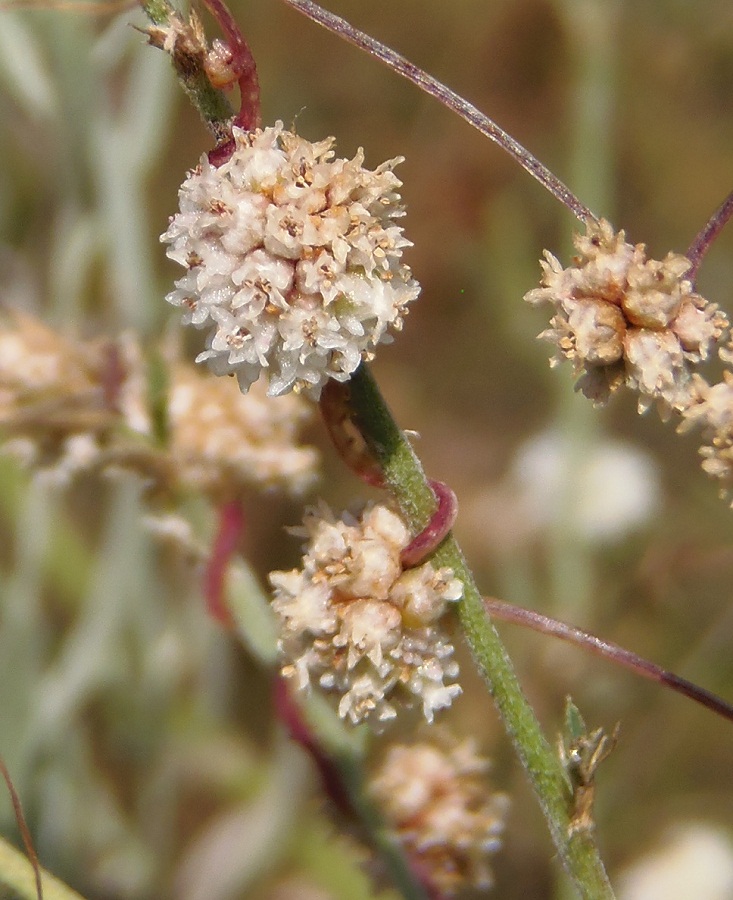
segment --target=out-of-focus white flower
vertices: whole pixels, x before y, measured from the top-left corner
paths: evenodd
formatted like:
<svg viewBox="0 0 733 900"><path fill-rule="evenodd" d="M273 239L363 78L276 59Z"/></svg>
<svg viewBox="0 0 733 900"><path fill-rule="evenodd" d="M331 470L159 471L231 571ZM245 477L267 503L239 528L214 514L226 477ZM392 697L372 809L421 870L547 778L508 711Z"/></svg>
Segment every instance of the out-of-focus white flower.
<svg viewBox="0 0 733 900"><path fill-rule="evenodd" d="M733 895L733 841L730 834L705 823L684 823L670 832L662 846L633 863L619 878L619 900L704 900L729 900Z"/></svg>
<svg viewBox="0 0 733 900"><path fill-rule="evenodd" d="M300 432L312 414L312 405L300 397L267 398L263 387L243 396L232 383L173 359L160 360L166 391L157 400L164 408L165 436L155 435L151 403L151 377L141 346L132 335L123 335L114 341L73 341L28 315L13 313L0 323L0 450L62 486L84 471L135 472L156 489L200 490L219 497L237 495L245 488L282 487L297 495L310 485L316 477L318 452L300 442Z"/></svg>
<svg viewBox="0 0 733 900"><path fill-rule="evenodd" d="M419 286L401 260L402 250L409 245L395 219L403 215L397 191L401 184L392 170L401 159L390 160L373 171L364 168L362 149L352 160L334 159L333 138L312 144L279 124L249 133L235 128L233 156L217 168L204 157L179 190L180 209L160 239L169 244L167 256L189 269L166 299L184 310L184 323L210 329L207 350L198 356L217 374L235 373L243 393L265 372L272 395L305 388L316 398L328 378L345 381L364 358L370 358L376 345L390 339L387 328L400 329L406 305L418 296Z"/></svg>
<svg viewBox="0 0 733 900"><path fill-rule="evenodd" d="M727 318L718 308L693 291L690 281L684 277L692 263L685 257L671 252L661 261L647 258L644 245L626 243L624 231L616 233L606 220L590 223L586 235L575 235L574 242L579 254L566 269L553 255L546 251L541 286L529 292L524 299L533 304L550 303L555 309L550 328L539 335L558 346L553 365L562 357L572 359L578 379L578 387L591 399L602 404L623 383L639 394L640 411L655 401L663 414L682 409L689 403L691 374L696 364L706 359L728 328Z"/></svg>
<svg viewBox="0 0 733 900"><path fill-rule="evenodd" d="M408 745L394 745L388 750L384 761L370 784L370 790L409 856L445 896L450 896L464 888L487 889L494 882L487 858L498 850L509 798L491 790L486 778L489 762L477 755L472 741L468 740L451 748L444 748L425 742Z"/></svg>
<svg viewBox="0 0 733 900"><path fill-rule="evenodd" d="M2 451L17 458L24 464L41 472L48 481L65 485L76 475L96 465L109 433L133 405L132 392L119 390L112 399L108 375L111 360L109 343L75 341L31 316L17 311L10 311L0 322L0 429L3 437L0 447Z"/></svg>
<svg viewBox="0 0 733 900"><path fill-rule="evenodd" d="M653 517L660 505L661 489L659 471L652 458L643 451L626 442L611 439L579 446L570 438L553 429L534 436L518 448L511 470L500 484L478 493L462 507L462 522L470 528L469 536L482 535L489 546L511 552L515 546L544 533L559 520L582 541L589 543L620 540Z"/></svg>
<svg viewBox="0 0 733 900"><path fill-rule="evenodd" d="M244 397L233 383L196 371L193 366L178 363L171 368L168 412L170 449L177 478L182 484L225 493L237 484L265 487L285 487L293 493L300 493L315 481L319 456L316 449L299 443L299 432L312 415L312 409L303 398L292 396L277 398L267 397L263 389L255 389Z"/></svg>
<svg viewBox="0 0 733 900"><path fill-rule="evenodd" d="M625 442L612 440L579 448L568 438L555 431L548 431L537 436L523 445L517 453L512 476L522 493L522 505L536 525L547 527L558 514L563 515L579 536L589 542L620 539L649 520L660 504L660 481L658 471L650 455Z"/></svg>
<svg viewBox="0 0 733 900"><path fill-rule="evenodd" d="M450 569L436 569L429 563L403 572L399 555L411 538L401 518L384 505L368 506L359 519L347 514L337 519L324 504L307 512L301 533L308 538L301 570L274 572L269 577L275 590L274 609L281 622L280 650L284 661L283 672L302 690L314 684L339 696L338 714L354 723L368 719L377 724L395 716L397 706L421 704L426 719L431 722L436 710L449 706L462 689L455 682L459 669L452 657L454 649L437 623L449 604L462 596L462 586Z"/></svg>

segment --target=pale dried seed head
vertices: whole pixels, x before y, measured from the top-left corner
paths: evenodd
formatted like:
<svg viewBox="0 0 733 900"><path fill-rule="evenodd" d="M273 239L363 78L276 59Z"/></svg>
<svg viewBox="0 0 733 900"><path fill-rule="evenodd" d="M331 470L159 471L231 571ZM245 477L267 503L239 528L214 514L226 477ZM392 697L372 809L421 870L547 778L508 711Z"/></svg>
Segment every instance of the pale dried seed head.
<svg viewBox="0 0 733 900"><path fill-rule="evenodd" d="M472 741L468 740L456 745L445 746L424 742L390 747L383 762L370 784L371 791L410 859L446 897L468 888L487 889L494 883L488 858L499 849L508 803L507 796L493 792L486 778L489 762L478 756Z"/></svg>

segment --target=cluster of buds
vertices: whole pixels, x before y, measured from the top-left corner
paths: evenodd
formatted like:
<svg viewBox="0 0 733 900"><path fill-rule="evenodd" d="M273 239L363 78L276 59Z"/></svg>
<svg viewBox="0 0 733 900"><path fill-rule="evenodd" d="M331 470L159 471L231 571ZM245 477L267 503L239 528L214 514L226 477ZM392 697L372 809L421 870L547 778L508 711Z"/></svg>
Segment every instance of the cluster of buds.
<svg viewBox="0 0 733 900"><path fill-rule="evenodd" d="M563 357L572 360L582 392L596 402L604 402L623 384L638 394L640 412L654 402L665 419L673 412L681 416L680 432L696 429L703 433L702 468L720 482L725 492L733 485L733 372L725 369L721 382L710 385L696 368L716 352L725 364L733 363L733 347L727 315L696 293L687 275L693 263L686 257L670 252L663 261L647 259L644 245L627 243L623 231L616 233L605 220L589 223L586 236L576 235L574 240L578 255L566 269L546 251L541 286L529 292L524 299L533 304L550 303L555 311L550 328L539 336L557 345L553 366Z"/></svg>
<svg viewBox="0 0 733 900"><path fill-rule="evenodd" d="M454 649L439 623L450 603L461 599L463 586L450 569L435 569L429 562L404 570L401 554L410 542L410 533L401 518L384 504L368 505L359 518L346 514L337 519L324 504L307 512L303 528L295 531L308 539L301 569L271 573L270 580L275 592L273 607L280 621L280 649L283 660L282 672L301 690L315 684L338 698L338 715L354 723L367 720L378 726L395 716L399 706L421 705L426 720L432 721L436 710L449 706L462 689L455 681L459 669L453 658Z"/></svg>
<svg viewBox="0 0 733 900"><path fill-rule="evenodd" d="M530 291L524 299L533 304L550 303L555 309L550 328L540 335L556 345L558 353L553 363L564 357L572 360L582 392L595 402L603 403L623 384L637 393L641 410L655 402L664 416L685 409L692 399L694 366L707 359L729 327L725 314L694 291L691 282L685 278L692 262L678 254L670 253L661 261L647 258L644 245L627 243L623 231L616 233L607 221L589 222L586 235L576 235L574 241L578 255L566 269L553 255L546 251L540 288Z"/></svg>
<svg viewBox="0 0 733 900"><path fill-rule="evenodd" d="M696 428L701 429L705 441L700 451L703 458L702 467L712 477L719 481L724 491L728 491L733 484L733 372L725 370L721 382L711 385L699 376L694 379L693 400L683 412L683 420L678 430L684 432Z"/></svg>

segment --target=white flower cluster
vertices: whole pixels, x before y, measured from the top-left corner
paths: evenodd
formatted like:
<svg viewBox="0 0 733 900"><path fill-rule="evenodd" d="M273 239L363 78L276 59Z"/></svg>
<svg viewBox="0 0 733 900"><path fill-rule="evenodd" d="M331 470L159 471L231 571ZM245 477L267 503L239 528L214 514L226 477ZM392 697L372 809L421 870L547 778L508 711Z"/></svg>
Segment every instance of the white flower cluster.
<svg viewBox="0 0 733 900"><path fill-rule="evenodd" d="M295 494L301 494L316 479L319 457L316 448L300 444L300 431L311 417L312 409L302 398L294 395L278 398L267 397L263 389L257 387L244 397L229 380L223 381L179 362L171 368L168 408L170 450L177 479L182 484L229 494L235 486L282 487Z"/></svg>
<svg viewBox="0 0 733 900"><path fill-rule="evenodd" d="M0 319L0 449L34 470L50 482L64 486L76 476L97 466L115 428L121 423L131 429L137 428L145 418L141 396L134 381L120 372L126 366L129 347L123 339L115 345L102 341L81 342L68 338L28 314L12 310Z"/></svg>
<svg viewBox="0 0 733 900"><path fill-rule="evenodd" d="M506 795L492 792L485 777L489 762L478 756L471 740L450 748L444 748L428 743L392 746L369 787L412 861L416 862L443 896L451 896L465 888L488 889L494 880L487 858L499 848L508 801Z"/></svg>
<svg viewBox="0 0 733 900"><path fill-rule="evenodd" d="M302 568L269 575L276 594L272 605L281 623L280 649L284 661L282 674L293 679L300 690L315 684L339 697L338 714L354 723L367 719L378 724L396 716L396 705L421 704L426 719L431 722L436 710L449 706L462 689L455 682L459 670L452 657L454 649L437 623L451 601L461 599L462 586L450 569L435 570L430 562L404 571L399 556L411 537L401 518L384 505L367 506L359 520L346 513L339 520L323 505L306 513L303 533L308 539Z"/></svg>
<svg viewBox="0 0 733 900"><path fill-rule="evenodd" d="M684 278L692 263L685 257L671 252L661 261L647 258L644 245L626 243L624 232L615 233L606 220L589 224L587 236L576 235L574 241L579 256L565 269L553 255L545 251L541 288L530 291L524 299L533 304L550 302L556 310L549 329L539 336L556 344L560 355L572 360L579 378L578 386L592 401L603 402L623 383L639 394L641 410L656 401L663 413L684 408L689 403L694 365L706 359L728 327L726 316L694 291L690 282Z"/></svg>
<svg viewBox="0 0 733 900"><path fill-rule="evenodd" d="M271 395L305 388L316 399L328 377L344 382L378 343L390 340L387 328L400 329L406 305L418 296L419 286L400 259L403 248L410 245L394 220L403 215L397 191L401 184L392 170L401 159L390 160L373 171L364 168L362 149L352 160L334 159L333 138L312 144L279 124L250 133L234 128L235 148L231 157L217 168L204 157L179 190L180 209L160 239L170 245L166 255L188 269L166 300L184 310L184 323L210 329L206 349L196 361L206 361L217 375L235 373L243 393L266 371Z"/></svg>

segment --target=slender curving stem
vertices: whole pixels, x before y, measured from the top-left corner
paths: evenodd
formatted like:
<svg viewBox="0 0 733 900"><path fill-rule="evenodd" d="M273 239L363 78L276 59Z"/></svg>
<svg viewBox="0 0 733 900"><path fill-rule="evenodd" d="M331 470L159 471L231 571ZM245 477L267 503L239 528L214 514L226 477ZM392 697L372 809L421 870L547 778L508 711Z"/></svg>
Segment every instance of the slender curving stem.
<svg viewBox="0 0 733 900"><path fill-rule="evenodd" d="M530 628L579 646L622 666L651 681L664 685L702 705L728 720L733 722L733 705L722 698L612 642L600 638L588 632L537 612L492 598L484 598L485 609L493 618Z"/></svg>
<svg viewBox="0 0 733 900"><path fill-rule="evenodd" d="M324 9L312 0L284 0L292 7L313 21L372 55L400 75L456 113L485 136L500 146L523 168L583 223L596 221L597 217L575 195L566 185L532 154L488 116L435 78L380 42L352 26L342 18Z"/></svg>
<svg viewBox="0 0 733 900"><path fill-rule="evenodd" d="M685 276L694 284L701 262L719 234L733 215L733 190L714 213L697 235L685 254L692 264Z"/></svg>

